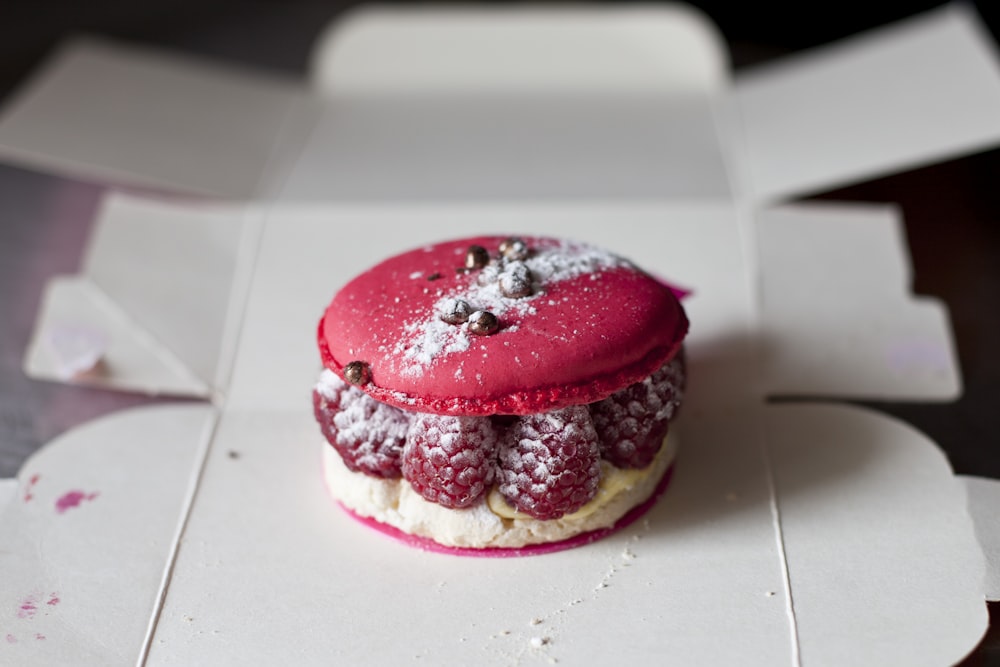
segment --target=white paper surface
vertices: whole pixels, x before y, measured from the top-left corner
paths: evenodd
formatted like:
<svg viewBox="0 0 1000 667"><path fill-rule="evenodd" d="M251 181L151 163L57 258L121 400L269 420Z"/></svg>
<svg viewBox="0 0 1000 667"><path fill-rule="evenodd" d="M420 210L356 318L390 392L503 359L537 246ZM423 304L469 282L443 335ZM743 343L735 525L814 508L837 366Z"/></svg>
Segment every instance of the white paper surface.
<svg viewBox="0 0 1000 667"><path fill-rule="evenodd" d="M283 157L278 149L283 139L295 145L292 128L307 105L300 84L270 75L130 46L124 47L93 39L80 39L67 43L27 85L7 103L0 118L0 154L4 159L85 179L235 199L247 199L268 194L276 170L280 174Z"/></svg>
<svg viewBox="0 0 1000 667"><path fill-rule="evenodd" d="M762 352L764 356L764 380L770 395L917 400L954 400L961 392L957 358L950 339L947 311L938 300L911 295L912 272L906 252L902 223L895 207L828 203L807 203L784 206L759 212L756 225L761 277Z"/></svg>
<svg viewBox="0 0 1000 667"><path fill-rule="evenodd" d="M767 434L775 478L802 665L872 664L953 665L975 646L987 627L988 618L982 598L983 557L963 511L966 496L941 450L916 430L882 415L847 406L791 405L768 407Z"/></svg>
<svg viewBox="0 0 1000 667"><path fill-rule="evenodd" d="M952 2L945 7L886 28L768 64L740 75L735 85L735 100L741 114L748 160L748 187L757 201L771 201L809 193L993 146L1000 140L1000 83L995 44L968 5Z"/></svg>
<svg viewBox="0 0 1000 667"><path fill-rule="evenodd" d="M3 612L0 662L6 665L106 665L135 664L145 644L148 627L159 600L160 589L202 452L210 435L216 411L209 406L189 404L135 409L98 419L61 436L34 455L21 470L16 493L0 514L0 596Z"/></svg>

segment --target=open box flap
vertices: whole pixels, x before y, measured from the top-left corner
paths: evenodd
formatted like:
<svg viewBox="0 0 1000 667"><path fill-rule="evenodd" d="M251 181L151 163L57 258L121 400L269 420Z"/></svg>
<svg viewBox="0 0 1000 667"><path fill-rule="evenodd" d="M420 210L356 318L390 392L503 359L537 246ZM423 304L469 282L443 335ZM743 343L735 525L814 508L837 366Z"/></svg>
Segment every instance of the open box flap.
<svg viewBox="0 0 1000 667"><path fill-rule="evenodd" d="M0 119L0 157L8 161L92 181L239 200L267 197L284 161L293 157L311 103L299 82L264 73L134 46L125 46L93 38L78 38L63 45L49 60L5 105Z"/></svg>
<svg viewBox="0 0 1000 667"><path fill-rule="evenodd" d="M407 94L445 96L458 92L501 92L506 95L568 94L600 90L609 95L661 90L708 92L726 87L729 75L724 43L712 24L694 8L677 4L661 6L589 7L520 7L515 11L502 7L423 7L413 8L369 7L356 10L330 26L315 44L310 71L313 88L328 97L360 95Z"/></svg>
<svg viewBox="0 0 1000 667"><path fill-rule="evenodd" d="M211 398L224 390L228 372L228 352L237 333L245 288L252 265L260 209L250 206L169 203L113 193L104 200L84 260L81 275L56 279L48 286L26 355L25 371L37 379L74 382L116 389Z"/></svg>
<svg viewBox="0 0 1000 667"><path fill-rule="evenodd" d="M887 27L752 69L737 76L734 95L744 132L750 191L757 202L766 202L799 196L993 147L1000 141L1000 81L995 44L970 6L954 2L945 7Z"/></svg>
<svg viewBox="0 0 1000 667"><path fill-rule="evenodd" d="M0 154L9 160L90 179L241 199L268 197L282 184L281 174L292 164L322 105L294 82L200 61L92 40L70 42L8 103L0 120ZM972 10L956 4L886 28L740 74L733 93L744 127L750 190L756 201L773 201L991 146L1000 141L1000 92L993 46ZM317 44L314 71L319 93L337 92L340 79L346 95L414 92L409 75L435 91L484 90L482 72L491 74L489 89L507 90L520 72L529 93L602 88L620 93L635 92L658 80L663 87L701 93L726 87L716 33L688 9L666 8L543 11L498 9L475 12L449 9L361 11ZM528 59L550 39L565 39L565 58L551 58L544 67L524 67L524 59L496 59L483 46L513 41L526 39ZM595 58L588 46L598 32L616 58L583 74L565 75L571 64ZM468 48L481 59L448 58L448 67L435 71L451 48ZM445 25L460 28L477 39L440 39ZM386 57L398 44L407 50L407 62ZM500 190L491 196L531 196L538 193ZM382 194L355 188L359 198Z"/></svg>
<svg viewBox="0 0 1000 667"><path fill-rule="evenodd" d="M895 207L824 202L782 206L758 212L756 229L759 256L762 370L767 393L771 396L908 400L955 400L961 393L961 383L946 310L938 300L911 296L912 271L907 257L901 219ZM843 298L844 292L852 295L851 301Z"/></svg>
<svg viewBox="0 0 1000 667"><path fill-rule="evenodd" d="M329 101L280 197L286 201L378 202L557 201L727 200L733 197L712 111L713 100L727 88L728 80L721 39L701 15L683 6L660 7L550 8L375 8L352 12L317 41L311 68L314 90Z"/></svg>

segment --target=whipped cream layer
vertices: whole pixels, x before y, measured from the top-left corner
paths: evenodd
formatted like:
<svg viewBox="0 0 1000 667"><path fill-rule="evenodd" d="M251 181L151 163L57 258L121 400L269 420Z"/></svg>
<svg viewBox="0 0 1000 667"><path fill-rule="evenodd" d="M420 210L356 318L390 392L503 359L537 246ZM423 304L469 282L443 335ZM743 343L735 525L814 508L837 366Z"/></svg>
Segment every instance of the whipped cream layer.
<svg viewBox="0 0 1000 667"><path fill-rule="evenodd" d="M557 542L591 531L610 528L630 510L650 498L676 457L676 437L669 434L653 462L642 470L624 470L603 462L601 485L596 496L580 510L558 519L544 521L521 515L509 507L498 506L497 494L488 494L479 502L468 509L452 510L423 499L404 479L385 479L351 472L331 445L323 442L323 465L325 482L332 496L355 514L395 528L407 534L423 537L445 546L479 549L496 548L517 548L537 544Z"/></svg>

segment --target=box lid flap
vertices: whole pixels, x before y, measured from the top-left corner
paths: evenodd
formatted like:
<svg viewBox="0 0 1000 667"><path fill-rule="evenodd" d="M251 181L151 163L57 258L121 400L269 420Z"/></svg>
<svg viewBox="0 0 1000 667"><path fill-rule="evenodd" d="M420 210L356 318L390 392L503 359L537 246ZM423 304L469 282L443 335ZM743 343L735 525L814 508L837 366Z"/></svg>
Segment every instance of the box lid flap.
<svg viewBox="0 0 1000 667"><path fill-rule="evenodd" d="M270 187L269 170L279 168L281 151L271 160L282 133L294 126L291 121L305 104L302 85L290 79L134 46L126 47L91 38L81 38L66 43L4 107L0 120L0 158L86 180L235 199L249 199L262 196Z"/></svg>
<svg viewBox="0 0 1000 667"><path fill-rule="evenodd" d="M1000 80L994 43L971 9L955 2L943 8L894 25L749 70L736 78L734 97L741 116L746 162L743 176L754 199L763 202L786 199L994 146L1000 141Z"/></svg>

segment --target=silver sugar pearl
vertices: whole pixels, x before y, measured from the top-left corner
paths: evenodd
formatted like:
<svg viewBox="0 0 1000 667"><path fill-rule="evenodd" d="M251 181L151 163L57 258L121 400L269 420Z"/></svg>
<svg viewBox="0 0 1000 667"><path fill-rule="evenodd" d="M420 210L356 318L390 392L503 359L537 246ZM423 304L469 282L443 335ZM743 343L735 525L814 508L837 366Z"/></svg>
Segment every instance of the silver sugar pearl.
<svg viewBox="0 0 1000 667"><path fill-rule="evenodd" d="M440 313L440 319L447 323L455 325L459 325L467 321L474 310L469 303L461 299L454 298L447 301L443 306Z"/></svg>
<svg viewBox="0 0 1000 667"><path fill-rule="evenodd" d="M505 266L499 277L499 290L503 296L511 298L520 298L528 296L532 294L532 283L533 277L530 270L527 265L520 261L512 261Z"/></svg>
<svg viewBox="0 0 1000 667"><path fill-rule="evenodd" d="M344 378L349 383L355 385L362 386L371 381L371 373L368 364L362 361L352 361L345 365L343 369Z"/></svg>
<svg viewBox="0 0 1000 667"><path fill-rule="evenodd" d="M523 260L527 258L530 252L528 246L522 239L515 237L510 237L501 242L499 246L500 253L505 259L512 260Z"/></svg>
<svg viewBox="0 0 1000 667"><path fill-rule="evenodd" d="M470 245L467 251L465 263L465 267L469 269L478 269L484 267L489 263L490 259L489 253L484 247L477 245Z"/></svg>
<svg viewBox="0 0 1000 667"><path fill-rule="evenodd" d="M474 334L483 336L495 333L499 328L499 320L494 314L488 311L476 311L469 316L468 324L469 331Z"/></svg>

